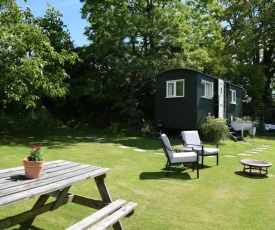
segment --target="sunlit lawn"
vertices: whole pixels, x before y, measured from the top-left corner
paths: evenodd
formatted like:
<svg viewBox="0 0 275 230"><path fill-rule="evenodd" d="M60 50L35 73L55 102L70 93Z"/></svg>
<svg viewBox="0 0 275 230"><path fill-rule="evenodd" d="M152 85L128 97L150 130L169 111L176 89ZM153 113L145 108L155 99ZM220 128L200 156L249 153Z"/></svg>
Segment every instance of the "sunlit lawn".
<svg viewBox="0 0 275 230"><path fill-rule="evenodd" d="M125 229L242 229L275 229L274 215L275 211L275 195L274 191L275 181L275 166L269 168L269 178L249 177L242 173L243 166L238 161L245 158L266 160L275 163L275 136L273 135L251 138L247 136L244 141L236 142L229 140L222 142L220 146L220 166L215 166L215 158L206 158L205 163L206 167L200 171L200 178L196 179L196 173L190 169L176 168L166 178L164 168L166 161L158 138L150 137L136 137L107 135L103 132L89 131L84 132L63 129L52 131L36 131L36 133L19 131L11 133L2 133L0 145L1 169L22 166L22 159L27 156L30 143L43 144L44 157L46 161L61 159L112 168L106 179L106 183L113 200L122 199L137 202L138 206L133 216L129 218L124 218L122 222ZM56 210L37 217L33 224L35 229L63 229L75 223L90 214L92 210L74 204L70 204ZM71 191L86 196L91 196L100 199L93 180L89 180L72 187ZM32 206L35 198L27 201L7 207L2 208L0 214L1 219L10 215L14 215ZM250 155L239 155L263 145L271 145L266 150ZM181 144L180 138L171 138L172 145ZM98 140L107 140L109 143L102 143ZM142 149L147 151L140 152L133 149ZM119 146L127 146L131 148L123 148ZM18 229L18 226L10 229ZM94 140L95 135L98 139Z"/></svg>

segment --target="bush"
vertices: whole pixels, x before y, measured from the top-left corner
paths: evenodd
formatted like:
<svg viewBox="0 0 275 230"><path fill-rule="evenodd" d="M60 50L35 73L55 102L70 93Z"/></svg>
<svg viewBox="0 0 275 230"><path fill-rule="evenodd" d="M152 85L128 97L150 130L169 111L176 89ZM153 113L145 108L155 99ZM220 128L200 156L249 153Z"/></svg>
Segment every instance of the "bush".
<svg viewBox="0 0 275 230"><path fill-rule="evenodd" d="M205 122L204 123L201 128L201 132L203 139L210 142L217 143L221 140L228 138L230 134L229 132L229 128L226 123L226 120L224 119L219 118L207 117Z"/></svg>

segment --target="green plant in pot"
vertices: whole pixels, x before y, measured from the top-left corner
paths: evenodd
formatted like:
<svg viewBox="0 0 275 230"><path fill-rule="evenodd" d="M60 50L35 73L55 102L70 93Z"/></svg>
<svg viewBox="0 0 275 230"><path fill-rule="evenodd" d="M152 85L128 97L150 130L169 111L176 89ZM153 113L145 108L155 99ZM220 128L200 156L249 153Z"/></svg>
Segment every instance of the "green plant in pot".
<svg viewBox="0 0 275 230"><path fill-rule="evenodd" d="M30 147L31 148L30 153L28 157L24 159L23 163L25 168L25 176L28 178L39 178L41 175L42 169L44 165L44 159L41 157L43 156L42 149L42 144L40 144L37 146L33 144L31 144Z"/></svg>

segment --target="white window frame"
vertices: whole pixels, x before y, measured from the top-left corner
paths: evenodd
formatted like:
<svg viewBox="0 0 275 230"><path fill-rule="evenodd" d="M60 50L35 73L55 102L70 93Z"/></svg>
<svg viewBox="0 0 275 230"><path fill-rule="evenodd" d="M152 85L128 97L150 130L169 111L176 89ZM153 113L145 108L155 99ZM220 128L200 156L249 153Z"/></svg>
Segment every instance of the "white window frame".
<svg viewBox="0 0 275 230"><path fill-rule="evenodd" d="M213 97L213 82L205 81L207 80L202 80L202 83L201 90L204 86L204 95L203 93L203 89L202 92L202 97L205 98L212 99Z"/></svg>
<svg viewBox="0 0 275 230"><path fill-rule="evenodd" d="M185 96L185 80L183 79L177 79L179 80L174 80L166 81L166 98L183 97ZM182 94L181 95L177 95L176 87L178 82L182 82L183 84Z"/></svg>
<svg viewBox="0 0 275 230"><path fill-rule="evenodd" d="M236 90L230 89L230 104L236 104Z"/></svg>

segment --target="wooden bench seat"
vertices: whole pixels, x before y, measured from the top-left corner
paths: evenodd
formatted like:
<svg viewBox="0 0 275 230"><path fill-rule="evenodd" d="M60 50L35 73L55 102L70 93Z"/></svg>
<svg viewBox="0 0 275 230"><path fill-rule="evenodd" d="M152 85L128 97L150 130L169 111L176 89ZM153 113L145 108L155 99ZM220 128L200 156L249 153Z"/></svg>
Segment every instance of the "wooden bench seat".
<svg viewBox="0 0 275 230"><path fill-rule="evenodd" d="M66 229L67 230L77 230L84 229L95 230L106 229L106 228L111 226L118 222L121 218L126 216L134 211L134 210L137 206L137 203L132 202L128 202L124 200L119 199L114 202L113 202L101 209L82 220Z"/></svg>

